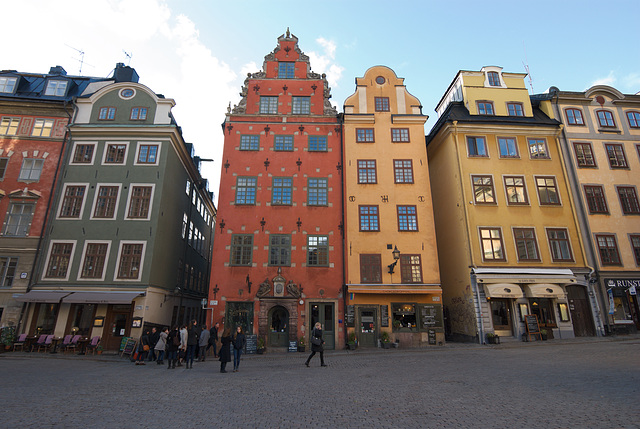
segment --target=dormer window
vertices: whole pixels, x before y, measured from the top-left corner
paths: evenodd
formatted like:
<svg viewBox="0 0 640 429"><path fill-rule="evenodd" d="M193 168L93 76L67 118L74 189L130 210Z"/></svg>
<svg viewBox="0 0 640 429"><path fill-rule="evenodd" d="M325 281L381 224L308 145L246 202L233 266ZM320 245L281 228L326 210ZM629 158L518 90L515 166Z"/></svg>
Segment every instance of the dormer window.
<svg viewBox="0 0 640 429"><path fill-rule="evenodd" d="M141 121L146 120L147 116L147 108L145 107L133 107L131 111L130 119L133 120L139 120Z"/></svg>
<svg viewBox="0 0 640 429"><path fill-rule="evenodd" d="M278 72L278 78L294 79L295 75L295 63L293 62L279 62L278 65L279 65Z"/></svg>
<svg viewBox="0 0 640 429"><path fill-rule="evenodd" d="M61 97L66 95L68 83L67 81L57 80L49 80L45 92L45 96L57 96Z"/></svg>
<svg viewBox="0 0 640 429"><path fill-rule="evenodd" d="M100 108L98 120L114 120L115 118L116 108L114 107L102 107L103 108Z"/></svg>
<svg viewBox="0 0 640 429"><path fill-rule="evenodd" d="M0 77L0 93L13 93L15 89L17 82L17 77Z"/></svg>
<svg viewBox="0 0 640 429"><path fill-rule="evenodd" d="M488 81L490 86L501 86L500 80L499 73L494 71L488 71L487 74Z"/></svg>
<svg viewBox="0 0 640 429"><path fill-rule="evenodd" d="M478 110L478 114L481 115L494 115L493 103L489 101L479 101L477 102Z"/></svg>

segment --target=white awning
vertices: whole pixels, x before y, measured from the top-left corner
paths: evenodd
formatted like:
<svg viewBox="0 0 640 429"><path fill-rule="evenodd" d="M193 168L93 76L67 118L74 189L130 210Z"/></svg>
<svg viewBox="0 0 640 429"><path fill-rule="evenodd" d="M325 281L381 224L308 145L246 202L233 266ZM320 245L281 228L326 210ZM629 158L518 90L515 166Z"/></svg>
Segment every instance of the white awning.
<svg viewBox="0 0 640 429"><path fill-rule="evenodd" d="M67 296L63 300L64 303L80 303L103 304L130 304L133 299L144 293L144 292L136 292L127 291L129 292L112 291L92 291L90 292L75 292Z"/></svg>
<svg viewBox="0 0 640 429"><path fill-rule="evenodd" d="M565 293L561 286L554 284L530 284L523 286L526 296L532 298L556 298L565 299Z"/></svg>
<svg viewBox="0 0 640 429"><path fill-rule="evenodd" d="M533 268L475 268L473 271L479 283L514 283L537 284L570 284L576 282L576 277L570 269L555 269Z"/></svg>
<svg viewBox="0 0 640 429"><path fill-rule="evenodd" d="M356 285L352 284L348 286L348 293L375 294L441 294L443 289L438 285L414 285L412 286L403 284L401 285L396 284L396 285L383 284L377 285L366 285L360 284Z"/></svg>
<svg viewBox="0 0 640 429"><path fill-rule="evenodd" d="M501 283L497 284L483 284L486 296L492 298L510 298L515 299L522 298L524 295L522 290L520 286L516 284L510 283Z"/></svg>
<svg viewBox="0 0 640 429"><path fill-rule="evenodd" d="M15 299L20 302L50 303L58 303L65 296L71 293L68 291L52 291L32 290L23 295L16 297Z"/></svg>

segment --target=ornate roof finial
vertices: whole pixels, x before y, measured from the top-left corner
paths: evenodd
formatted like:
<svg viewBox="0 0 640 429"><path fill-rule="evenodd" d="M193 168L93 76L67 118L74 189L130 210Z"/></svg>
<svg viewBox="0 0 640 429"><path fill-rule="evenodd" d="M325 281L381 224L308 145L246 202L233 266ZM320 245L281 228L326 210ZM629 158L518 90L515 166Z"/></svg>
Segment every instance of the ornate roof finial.
<svg viewBox="0 0 640 429"><path fill-rule="evenodd" d="M286 36L286 38L290 38L290 32L289 27L287 27Z"/></svg>

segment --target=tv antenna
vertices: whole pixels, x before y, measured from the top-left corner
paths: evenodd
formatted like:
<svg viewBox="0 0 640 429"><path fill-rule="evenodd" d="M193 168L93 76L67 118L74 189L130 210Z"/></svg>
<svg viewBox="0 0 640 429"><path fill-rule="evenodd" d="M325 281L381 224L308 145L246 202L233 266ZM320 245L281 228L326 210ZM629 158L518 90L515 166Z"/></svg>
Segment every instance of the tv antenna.
<svg viewBox="0 0 640 429"><path fill-rule="evenodd" d="M127 58L127 66L131 65L130 64L130 60L131 61L133 53L129 53L123 50L124 53Z"/></svg>
<svg viewBox="0 0 640 429"><path fill-rule="evenodd" d="M531 91L534 95L534 91L532 77L530 73L526 51L526 47L524 41L523 42L523 47L525 55L525 60L523 63L524 68L527 74L529 82L529 86L531 87Z"/></svg>
<svg viewBox="0 0 640 429"><path fill-rule="evenodd" d="M68 47L76 51L80 56L80 58L73 58L77 61L79 61L80 65L78 74L82 76L82 70L84 63L84 57L85 53L82 49L78 49L71 46L67 44L64 44ZM91 66L91 65L87 63L87 65Z"/></svg>

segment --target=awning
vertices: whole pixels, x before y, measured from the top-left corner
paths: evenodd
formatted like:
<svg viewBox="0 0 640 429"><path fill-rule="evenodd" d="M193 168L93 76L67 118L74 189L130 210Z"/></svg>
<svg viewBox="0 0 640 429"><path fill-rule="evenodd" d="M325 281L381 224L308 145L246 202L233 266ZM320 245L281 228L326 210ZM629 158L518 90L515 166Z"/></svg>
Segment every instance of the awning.
<svg viewBox="0 0 640 429"><path fill-rule="evenodd" d="M554 283L563 284L570 284L576 282L576 277L570 269L519 268L475 268L473 271L479 283L483 284L500 282L509 283L542 284L550 284Z"/></svg>
<svg viewBox="0 0 640 429"><path fill-rule="evenodd" d="M520 286L516 284L510 283L500 283L498 284L484 284L483 286L487 297L496 298L510 298L515 299L522 298L524 295L522 290Z"/></svg>
<svg viewBox="0 0 640 429"><path fill-rule="evenodd" d="M565 298L565 292L559 285L555 284L530 284L523 286L526 296L532 298Z"/></svg>
<svg viewBox="0 0 640 429"><path fill-rule="evenodd" d="M412 287L392 285L348 285L348 293L355 293L378 294L442 294L442 289L437 285L425 285L421 286L415 285Z"/></svg>
<svg viewBox="0 0 640 429"><path fill-rule="evenodd" d="M134 298L144 293L145 292L122 292L97 291L93 292L75 292L67 296L63 300L64 303L80 303L103 304L130 304Z"/></svg>
<svg viewBox="0 0 640 429"><path fill-rule="evenodd" d="M16 297L16 300L20 302L52 303L57 303L65 296L71 293L68 291L50 291L32 290L23 295Z"/></svg>

